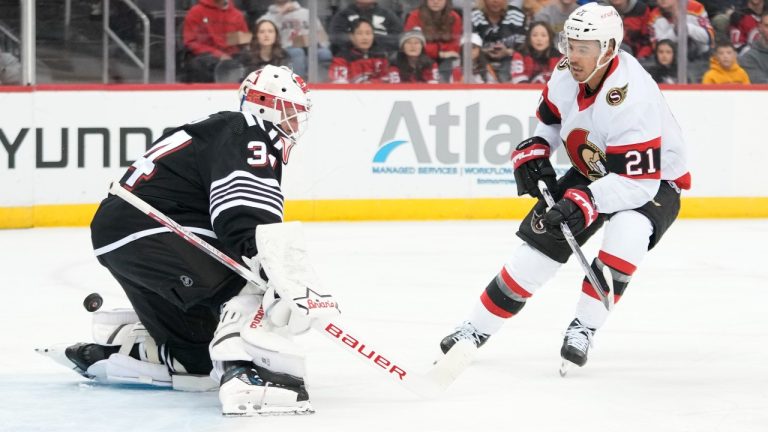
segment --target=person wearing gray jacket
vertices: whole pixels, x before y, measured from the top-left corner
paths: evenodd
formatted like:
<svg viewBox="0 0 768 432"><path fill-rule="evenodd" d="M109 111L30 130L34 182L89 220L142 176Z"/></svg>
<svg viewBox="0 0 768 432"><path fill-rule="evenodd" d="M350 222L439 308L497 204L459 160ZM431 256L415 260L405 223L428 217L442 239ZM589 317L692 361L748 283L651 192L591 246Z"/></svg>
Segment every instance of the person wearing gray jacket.
<svg viewBox="0 0 768 432"><path fill-rule="evenodd" d="M768 84L768 10L761 13L761 20L757 28L760 36L753 41L739 57L739 63L748 74L751 83L756 84Z"/></svg>
<svg viewBox="0 0 768 432"><path fill-rule="evenodd" d="M17 85L21 84L21 65L18 59L10 53L0 52L0 85Z"/></svg>

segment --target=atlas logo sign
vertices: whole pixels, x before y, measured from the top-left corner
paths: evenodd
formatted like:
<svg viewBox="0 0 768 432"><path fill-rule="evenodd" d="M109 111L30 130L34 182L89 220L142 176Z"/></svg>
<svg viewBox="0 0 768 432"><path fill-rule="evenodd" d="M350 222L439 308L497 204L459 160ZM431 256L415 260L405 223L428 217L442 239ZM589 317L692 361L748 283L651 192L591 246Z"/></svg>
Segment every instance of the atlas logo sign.
<svg viewBox="0 0 768 432"><path fill-rule="evenodd" d="M481 108L479 102L459 108L449 102L436 105L430 115L424 115L424 108L420 109L421 119L411 101L395 101L386 122L372 161L372 173L378 175L410 175L471 176L477 184L514 184L513 170L509 161L511 150L523 139L523 123L512 115L500 114L481 120ZM530 122L529 129L538 121L533 117Z"/></svg>
<svg viewBox="0 0 768 432"><path fill-rule="evenodd" d="M490 118L481 126L480 103L465 106L463 112L452 109L450 102L437 105L426 121L427 127L421 122L411 101L396 101L392 107L379 142L379 147L372 160L376 164L386 163L394 153L411 153L417 164L426 164L437 163L446 165L469 164L483 164L500 165L508 163L511 150L523 139L523 125L519 119L510 115L497 115ZM490 135L481 143L481 132Z"/></svg>

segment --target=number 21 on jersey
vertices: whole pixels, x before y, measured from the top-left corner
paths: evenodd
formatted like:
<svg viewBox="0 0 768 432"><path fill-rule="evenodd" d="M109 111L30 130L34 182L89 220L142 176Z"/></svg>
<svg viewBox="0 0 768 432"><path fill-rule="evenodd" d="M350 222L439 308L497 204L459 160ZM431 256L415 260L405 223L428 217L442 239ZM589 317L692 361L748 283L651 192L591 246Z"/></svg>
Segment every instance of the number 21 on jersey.
<svg viewBox="0 0 768 432"><path fill-rule="evenodd" d="M609 171L623 176L635 179L661 179L660 158L661 148L661 138L659 137L642 143L618 146L607 146L607 163Z"/></svg>

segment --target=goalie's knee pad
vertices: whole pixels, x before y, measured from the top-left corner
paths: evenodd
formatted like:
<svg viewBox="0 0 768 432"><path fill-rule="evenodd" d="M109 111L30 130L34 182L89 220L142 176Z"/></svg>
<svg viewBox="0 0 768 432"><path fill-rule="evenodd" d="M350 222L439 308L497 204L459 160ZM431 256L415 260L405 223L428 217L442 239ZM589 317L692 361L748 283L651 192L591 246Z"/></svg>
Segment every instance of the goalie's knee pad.
<svg viewBox="0 0 768 432"><path fill-rule="evenodd" d="M238 295L227 302L222 309L220 322L210 346L210 352L214 365L213 377L219 381L224 372L224 362L235 361L249 361L259 367L275 373L285 374L300 378L306 375L304 350L293 341L288 330L284 328L276 328L266 319L260 295Z"/></svg>

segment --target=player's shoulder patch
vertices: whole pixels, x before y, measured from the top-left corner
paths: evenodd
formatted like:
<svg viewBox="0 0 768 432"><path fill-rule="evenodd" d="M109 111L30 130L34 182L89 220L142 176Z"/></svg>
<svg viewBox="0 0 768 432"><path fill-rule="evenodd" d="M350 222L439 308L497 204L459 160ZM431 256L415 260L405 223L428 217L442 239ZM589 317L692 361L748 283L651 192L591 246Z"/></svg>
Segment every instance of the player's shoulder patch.
<svg viewBox="0 0 768 432"><path fill-rule="evenodd" d="M557 64L556 69L560 71L564 70L569 68L569 62L567 56L564 56Z"/></svg>
<svg viewBox="0 0 768 432"><path fill-rule="evenodd" d="M624 102L627 96L628 92L628 83L621 87L614 87L610 89L606 92L606 103L610 106L618 106Z"/></svg>

